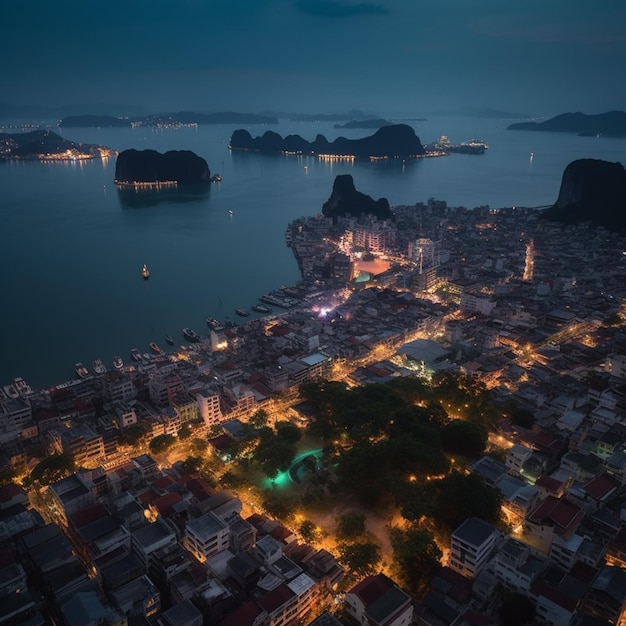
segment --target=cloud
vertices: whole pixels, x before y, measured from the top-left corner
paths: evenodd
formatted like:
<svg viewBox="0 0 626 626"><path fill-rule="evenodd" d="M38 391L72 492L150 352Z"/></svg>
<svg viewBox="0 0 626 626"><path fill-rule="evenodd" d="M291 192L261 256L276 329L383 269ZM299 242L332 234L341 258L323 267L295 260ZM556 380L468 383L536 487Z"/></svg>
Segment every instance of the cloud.
<svg viewBox="0 0 626 626"><path fill-rule="evenodd" d="M294 7L299 11L306 14L324 17L350 17L360 15L381 15L390 13L383 5L365 2L353 3L348 3L342 0L300 0L294 3Z"/></svg>

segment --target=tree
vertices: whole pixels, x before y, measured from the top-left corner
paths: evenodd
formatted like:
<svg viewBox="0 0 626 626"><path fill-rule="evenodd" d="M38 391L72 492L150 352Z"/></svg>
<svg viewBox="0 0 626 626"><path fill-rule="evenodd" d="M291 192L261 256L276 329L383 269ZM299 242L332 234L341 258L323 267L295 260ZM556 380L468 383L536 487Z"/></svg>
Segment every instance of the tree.
<svg viewBox="0 0 626 626"><path fill-rule="evenodd" d="M30 475L31 481L36 481L43 485L48 485L63 479L75 472L75 463L73 457L65 452L60 454L54 454L42 460L32 471Z"/></svg>
<svg viewBox="0 0 626 626"><path fill-rule="evenodd" d="M138 445L142 439L147 433L147 429L141 422L137 422L128 426L123 429L122 434L122 440L129 445L134 447Z"/></svg>
<svg viewBox="0 0 626 626"><path fill-rule="evenodd" d="M188 424L184 424L178 432L178 435L179 439L184 440L188 439L191 435L191 430L189 425Z"/></svg>
<svg viewBox="0 0 626 626"><path fill-rule="evenodd" d="M298 530L299 534L303 538L305 542L310 543L314 542L318 534L318 529L314 522L310 520L306 519L300 523Z"/></svg>
<svg viewBox="0 0 626 626"><path fill-rule="evenodd" d="M428 488L432 490L435 509L434 515L437 522L452 532L468 517L478 517L494 525L499 525L501 518L501 496L498 491L488 485L480 478L474 474L465 475L459 472L452 472L440 480L428 482Z"/></svg>
<svg viewBox="0 0 626 626"><path fill-rule="evenodd" d="M302 435L300 429L295 425L288 421L280 421L275 424L278 437L279 437L288 443L295 444L300 440Z"/></svg>
<svg viewBox="0 0 626 626"><path fill-rule="evenodd" d="M413 526L405 531L398 528L392 528L390 532L390 541L393 551L395 563L401 576L412 591L418 591L426 583L430 581L440 567L441 551L435 542L431 533Z"/></svg>
<svg viewBox="0 0 626 626"><path fill-rule="evenodd" d="M364 534L366 529L366 514L354 511L349 511L335 517L336 527L336 534L339 539L348 540L353 540Z"/></svg>
<svg viewBox="0 0 626 626"><path fill-rule="evenodd" d="M176 439L174 436L167 434L163 434L155 437L150 441L149 448L152 453L157 454L164 452L170 448L174 444Z"/></svg>
<svg viewBox="0 0 626 626"><path fill-rule="evenodd" d="M286 521L291 518L297 506L297 502L294 498L286 496L282 493L278 493L266 490L262 503L263 508L267 511L268 514L277 519Z"/></svg>
<svg viewBox="0 0 626 626"><path fill-rule="evenodd" d="M277 476L280 471L286 471L290 466L295 456L296 450L295 445L284 440L277 436L269 429L261 435L261 439L253 455L253 459L258 463L263 471L268 477L273 478Z"/></svg>
<svg viewBox="0 0 626 626"><path fill-rule="evenodd" d="M249 423L256 428L260 428L266 426L267 426L269 418L268 412L264 409L259 409L249 418Z"/></svg>
<svg viewBox="0 0 626 626"><path fill-rule="evenodd" d="M478 457L484 452L487 442L487 431L482 427L474 423L465 420L455 419L446 424L441 432L441 439L444 450L450 453L470 457Z"/></svg>
<svg viewBox="0 0 626 626"><path fill-rule="evenodd" d="M381 551L378 545L370 542L360 542L351 544L339 544L338 549L340 562L347 567L349 571L361 577L373 574L378 570L381 560Z"/></svg>

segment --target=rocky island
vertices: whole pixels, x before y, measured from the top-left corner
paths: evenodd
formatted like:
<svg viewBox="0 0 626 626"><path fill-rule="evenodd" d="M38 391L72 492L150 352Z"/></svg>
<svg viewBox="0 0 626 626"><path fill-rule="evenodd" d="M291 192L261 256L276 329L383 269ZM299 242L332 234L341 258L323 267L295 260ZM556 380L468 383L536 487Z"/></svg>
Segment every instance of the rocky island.
<svg viewBox="0 0 626 626"><path fill-rule="evenodd" d="M322 208L322 214L327 217L337 218L347 216L360 217L363 215L373 215L380 220L392 219L393 215L388 201L385 197L376 200L365 194L356 190L353 180L352 175L338 175L335 179L331 195Z"/></svg>
<svg viewBox="0 0 626 626"><path fill-rule="evenodd" d="M59 123L59 127L96 127L100 128L111 127L169 127L192 126L215 124L278 124L277 118L271 116L231 112L199 113L187 111L155 114L132 117L120 117L101 115L78 115L64 117Z"/></svg>
<svg viewBox="0 0 626 626"><path fill-rule="evenodd" d="M209 183L211 178L210 171L206 160L193 152L184 150L161 153L154 150L141 150L129 149L120 153L117 158L115 172L115 184L119 186L175 186L179 184L186 184Z"/></svg>
<svg viewBox="0 0 626 626"><path fill-rule="evenodd" d="M0 133L0 160L25 160L56 161L81 160L110 157L113 152L110 148L94 144L87 144L70 141L49 130L35 130L30 132L20 133Z"/></svg>
<svg viewBox="0 0 626 626"><path fill-rule="evenodd" d="M340 137L330 142L320 133L311 143L298 135L289 135L284 138L269 130L260 137L253 138L248 131L241 129L235 131L231 137L229 146L231 150L249 151L273 154L307 154L336 159L375 159L399 158L404 159L424 156L426 151L411 126L403 124L383 126L369 137L353 140Z"/></svg>
<svg viewBox="0 0 626 626"><path fill-rule="evenodd" d="M509 125L506 130L525 130L575 133L582 136L626 137L626 111L611 111L606 113L595 115L589 115L578 112L574 113L564 113L540 123L536 122L522 122Z"/></svg>
<svg viewBox="0 0 626 626"><path fill-rule="evenodd" d="M620 162L614 163L596 159L581 159L571 162L564 171L558 198L555 204L542 213L542 217L554 221L570 224L587 222L594 227L601 226L612 232L626 232L626 171Z"/></svg>

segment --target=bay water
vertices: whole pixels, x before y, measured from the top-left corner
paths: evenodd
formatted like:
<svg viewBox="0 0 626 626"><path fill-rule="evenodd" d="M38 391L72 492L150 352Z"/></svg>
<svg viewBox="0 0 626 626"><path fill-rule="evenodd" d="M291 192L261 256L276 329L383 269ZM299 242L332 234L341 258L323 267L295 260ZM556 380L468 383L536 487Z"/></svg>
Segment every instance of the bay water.
<svg viewBox="0 0 626 626"><path fill-rule="evenodd" d="M424 144L446 134L454 144L475 137L490 145L485 155L452 154L446 157L407 161L327 162L314 157L276 156L230 152L227 144L237 124L163 129L108 129L70 128L52 129L71 141L102 144L113 149L191 150L206 159L212 174L218 173L223 180L202 191L187 189L141 192L118 190L114 184L115 157L105 161L67 162L0 162L0 386L21 375L33 388L56 384L74 377L74 363L101 358L108 367L114 354L128 361L131 347L146 353L152 340L166 349L164 335L172 335L177 344L185 343L181 330L187 326L206 336L205 317L237 321L235 307L250 308L262 293L282 285L293 285L300 280L297 264L283 237L288 223L296 218L319 213L338 174L352 174L356 189L377 199L385 196L392 206L426 201L431 197L447 201L450 206L537 207L553 204L558 195L563 170L573 159L594 158L625 163L626 140L555 133L507 131L508 120L440 116L421 121L409 121ZM246 127L254 137L270 129L284 136L294 133L312 141L319 132L331 140L339 136L357 138L373 134L372 130L335 129L333 123L298 123L281 120L279 125ZM145 262L150 270L150 280L143 281L140 270Z"/></svg>

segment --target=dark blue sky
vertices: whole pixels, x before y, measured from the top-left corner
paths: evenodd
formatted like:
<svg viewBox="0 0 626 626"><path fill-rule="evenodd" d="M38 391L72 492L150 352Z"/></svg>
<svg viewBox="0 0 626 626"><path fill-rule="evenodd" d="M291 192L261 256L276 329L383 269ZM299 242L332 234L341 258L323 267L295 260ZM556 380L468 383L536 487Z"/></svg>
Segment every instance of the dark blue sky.
<svg viewBox="0 0 626 626"><path fill-rule="evenodd" d="M3 38L0 55L0 102L47 105L121 103L140 106L150 112L178 110L340 112L353 108L388 115L416 114L475 107L548 115L568 111L599 112L626 108L626 2L622 0L519 0L373 0L157 0L3 0L0 7Z"/></svg>

